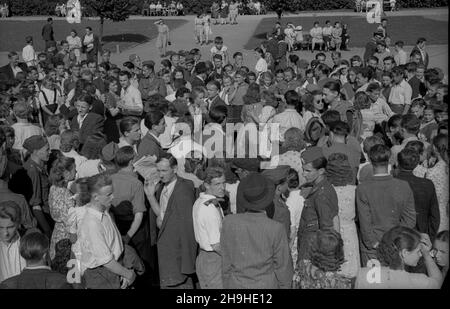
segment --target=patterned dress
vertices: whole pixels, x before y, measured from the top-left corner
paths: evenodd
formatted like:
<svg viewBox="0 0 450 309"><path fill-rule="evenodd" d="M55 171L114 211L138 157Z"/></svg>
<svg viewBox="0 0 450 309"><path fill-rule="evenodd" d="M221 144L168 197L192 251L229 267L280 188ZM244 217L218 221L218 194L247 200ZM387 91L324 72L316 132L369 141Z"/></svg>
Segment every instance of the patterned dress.
<svg viewBox="0 0 450 309"><path fill-rule="evenodd" d="M447 164L443 160L439 160L434 167L428 169L426 173L426 178L431 180L435 187L439 205L440 219L439 232L445 230L449 230L449 169Z"/></svg>
<svg viewBox="0 0 450 309"><path fill-rule="evenodd" d="M68 218L68 212L69 208L74 207L75 203L71 198L72 194L67 188L63 188L55 186L50 187L49 199L49 203L50 213L52 218L55 222L55 224L51 239L50 248L50 256L52 260L55 256L55 245L61 240L65 239L69 239Z"/></svg>
<svg viewBox="0 0 450 309"><path fill-rule="evenodd" d="M342 276L335 272L326 272L321 270L316 267L308 260L301 260L298 265L294 273L293 286L294 289L350 289L352 286L352 279L347 278Z"/></svg>
<svg viewBox="0 0 450 309"><path fill-rule="evenodd" d="M345 262L341 267L341 270L337 273L347 277L352 278L356 276L360 266L359 244L356 226L354 219L356 215L355 210L355 198L356 186L352 185L345 186L334 187L336 191L338 198L339 211L338 215L340 223L340 233L343 240L343 246L344 250Z"/></svg>

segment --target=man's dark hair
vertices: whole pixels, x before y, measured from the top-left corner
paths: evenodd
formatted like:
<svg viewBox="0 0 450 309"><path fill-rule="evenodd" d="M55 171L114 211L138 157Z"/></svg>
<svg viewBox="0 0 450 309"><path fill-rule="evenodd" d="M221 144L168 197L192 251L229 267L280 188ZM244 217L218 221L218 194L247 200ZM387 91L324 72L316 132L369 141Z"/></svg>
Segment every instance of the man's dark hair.
<svg viewBox="0 0 450 309"><path fill-rule="evenodd" d="M134 150L132 146L125 146L120 148L119 148L114 158L115 162L119 168L123 168L128 166L130 162L134 159L135 155L135 154Z"/></svg>
<svg viewBox="0 0 450 309"><path fill-rule="evenodd" d="M394 127L398 127L401 126L402 116L403 115L396 114L390 117L388 121L388 128Z"/></svg>
<svg viewBox="0 0 450 309"><path fill-rule="evenodd" d="M150 130L152 130L153 125L159 125L159 124L162 118L163 120L164 115L162 112L158 111L150 111L145 115L144 122L145 126Z"/></svg>
<svg viewBox="0 0 450 309"><path fill-rule="evenodd" d="M405 147L398 155L398 162L399 166L402 170L411 171L415 169L419 163L420 157L419 155L414 149Z"/></svg>
<svg viewBox="0 0 450 309"><path fill-rule="evenodd" d="M349 134L350 130L350 128L348 124L347 123L340 120L333 122L330 126L330 131L339 136L346 136Z"/></svg>
<svg viewBox="0 0 450 309"><path fill-rule="evenodd" d="M39 232L31 232L22 237L20 241L20 245L19 250L20 254L26 261L33 262L38 262L42 260L49 249L49 241L46 235Z"/></svg>
<svg viewBox="0 0 450 309"><path fill-rule="evenodd" d="M179 88L176 92L175 95L176 98L180 98L184 96L184 94L188 93L192 93L191 92L188 88L184 87Z"/></svg>
<svg viewBox="0 0 450 309"><path fill-rule="evenodd" d="M416 44L420 44L427 41L426 39L427 38L422 37L418 38L418 39Z"/></svg>
<svg viewBox="0 0 450 309"><path fill-rule="evenodd" d="M401 127L405 129L408 133L412 134L416 134L419 132L421 123L420 124L420 120L413 114L407 114L402 116L401 125Z"/></svg>
<svg viewBox="0 0 450 309"><path fill-rule="evenodd" d="M335 110L328 110L321 116L322 120L327 127L330 127L332 123L342 120L339 112Z"/></svg>
<svg viewBox="0 0 450 309"><path fill-rule="evenodd" d="M405 149L411 149L415 151L415 152L419 154L419 156L423 154L424 150L424 146L423 142L416 140L414 141L410 141L406 144Z"/></svg>
<svg viewBox="0 0 450 309"><path fill-rule="evenodd" d="M300 102L300 98L297 92L293 90L290 90L285 93L284 97L286 101L286 104L289 105L297 107Z"/></svg>
<svg viewBox="0 0 450 309"><path fill-rule="evenodd" d="M370 83L367 88L366 91L367 92L372 92L378 90L382 89L381 88L381 87L378 83L374 82L375 83Z"/></svg>
<svg viewBox="0 0 450 309"><path fill-rule="evenodd" d="M222 105L219 105L212 108L209 113L209 117L212 121L212 122L220 124L226 119L227 115L227 107Z"/></svg>
<svg viewBox="0 0 450 309"><path fill-rule="evenodd" d="M374 146L369 150L369 155L370 161L374 167L383 166L387 166L389 163L389 161L391 153L390 148L384 145L379 144Z"/></svg>
<svg viewBox="0 0 450 309"><path fill-rule="evenodd" d="M120 71L119 76L119 77L122 76L128 76L126 77L131 78L131 74L127 71Z"/></svg>
<svg viewBox="0 0 450 309"><path fill-rule="evenodd" d="M235 52L233 55L233 59L237 57L238 56L242 56L244 55L240 52Z"/></svg>

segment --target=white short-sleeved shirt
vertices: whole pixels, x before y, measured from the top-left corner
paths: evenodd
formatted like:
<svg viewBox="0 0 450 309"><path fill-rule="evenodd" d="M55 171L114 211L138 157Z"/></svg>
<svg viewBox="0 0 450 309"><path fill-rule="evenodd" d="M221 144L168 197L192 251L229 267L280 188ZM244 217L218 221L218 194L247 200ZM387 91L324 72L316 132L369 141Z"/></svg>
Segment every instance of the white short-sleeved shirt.
<svg viewBox="0 0 450 309"><path fill-rule="evenodd" d="M403 105L411 105L412 89L409 83L405 81L407 80L402 80L400 84L392 86L388 101L392 104Z"/></svg>
<svg viewBox="0 0 450 309"><path fill-rule="evenodd" d="M278 114L273 117L273 123L278 123L280 126L279 131L280 129L280 140L284 142L284 135L286 131L290 128L295 127L299 129L304 132L305 130L305 124L301 115L294 109L287 108L284 112Z"/></svg>
<svg viewBox="0 0 450 309"><path fill-rule="evenodd" d="M368 281L376 281L376 276L371 277L369 273L370 269L366 267L359 270L355 284L356 289L440 289L440 283L424 274L413 273L409 273L403 270L393 270L386 267L379 267L380 273L379 282L371 283Z"/></svg>
<svg viewBox="0 0 450 309"><path fill-rule="evenodd" d="M121 98L124 102L124 108L136 109L143 110L143 106L141 94L139 90L132 85L130 85L127 89L122 88L121 93Z"/></svg>
<svg viewBox="0 0 450 309"><path fill-rule="evenodd" d="M109 262L113 259L117 261L121 255L124 249L121 237L119 231L108 212L101 212L89 206L86 206L86 211L78 229L78 238L80 242L81 250L81 263L84 268L92 269L103 265Z"/></svg>
<svg viewBox="0 0 450 309"><path fill-rule="evenodd" d="M220 233L223 217L223 213L221 208L216 206L212 204L206 206L205 204L208 200L215 199L215 196L204 193L200 193L199 197L196 201L193 206L193 222L195 237L196 240L199 244L200 248L206 251L213 251L212 245L215 244L220 243Z"/></svg>
<svg viewBox="0 0 450 309"><path fill-rule="evenodd" d="M215 46L212 47L210 51L212 55L219 54L222 56L222 60L225 61L225 55L228 50L228 48L227 47L223 45L221 49L220 50Z"/></svg>
<svg viewBox="0 0 450 309"><path fill-rule="evenodd" d="M41 128L37 126L30 123L16 123L11 126L14 129L15 139L14 143L12 148L20 151L24 149L23 147L23 143L24 143L26 139L32 136L37 135L43 136L43 132Z"/></svg>
<svg viewBox="0 0 450 309"><path fill-rule="evenodd" d="M267 72L268 68L268 66L266 60L264 58L260 58L257 62L255 67L255 71L259 74L266 72Z"/></svg>

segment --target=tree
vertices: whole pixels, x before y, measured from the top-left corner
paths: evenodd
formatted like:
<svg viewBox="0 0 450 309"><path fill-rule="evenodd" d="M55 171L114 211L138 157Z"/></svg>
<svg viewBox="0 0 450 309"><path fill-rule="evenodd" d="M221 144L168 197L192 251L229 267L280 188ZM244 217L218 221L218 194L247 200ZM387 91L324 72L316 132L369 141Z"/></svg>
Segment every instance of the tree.
<svg viewBox="0 0 450 309"><path fill-rule="evenodd" d="M115 22L124 21L128 19L131 14L135 11L134 1L126 0L82 0L83 4L94 12L100 19L100 27L99 36L100 46L102 45L102 41L104 24L105 19L111 20Z"/></svg>
<svg viewBox="0 0 450 309"><path fill-rule="evenodd" d="M292 7L292 0L263 0L263 2L268 10L272 10L273 11L278 15L278 19L281 19L281 16L284 11L291 11L296 9Z"/></svg>

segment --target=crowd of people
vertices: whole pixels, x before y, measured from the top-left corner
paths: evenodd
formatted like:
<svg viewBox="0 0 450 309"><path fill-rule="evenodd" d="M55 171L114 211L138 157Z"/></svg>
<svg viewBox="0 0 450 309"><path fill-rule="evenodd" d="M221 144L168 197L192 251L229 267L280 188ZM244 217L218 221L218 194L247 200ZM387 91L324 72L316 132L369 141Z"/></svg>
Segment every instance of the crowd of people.
<svg viewBox="0 0 450 309"><path fill-rule="evenodd" d="M155 2L146 0L143 4L142 11L142 15L147 16L184 16L184 8L183 4L179 1L177 2L173 1L165 3L165 2L161 3L161 1Z"/></svg>
<svg viewBox="0 0 450 309"><path fill-rule="evenodd" d="M420 38L409 56L400 40L390 46L386 21L375 30L363 53L344 60L339 51L319 52L311 62L289 53L283 27L279 23L255 51L256 66L249 68L243 52L226 48L229 38L216 37L208 55L197 49L176 52L159 63L132 55L125 63L111 63L111 53L98 47L96 36L88 26L82 40L75 31L56 46L51 18L42 30L46 51L36 54L31 36L26 38L22 62L15 51L8 54L9 63L0 69L0 288L123 288L204 289L353 288L440 288L448 272L449 226L448 94L447 78L440 68L431 67L425 38ZM373 271L379 272L378 280L368 280Z"/></svg>
<svg viewBox="0 0 450 309"><path fill-rule="evenodd" d="M355 0L355 11L358 12L368 12L373 6L375 2L380 1L381 3L382 9L386 9L386 7L385 3L389 4L387 9L388 9L392 12L393 12L399 9L396 3L396 0L390 0L386 1L382 0L367 0L369 1L363 0Z"/></svg>

